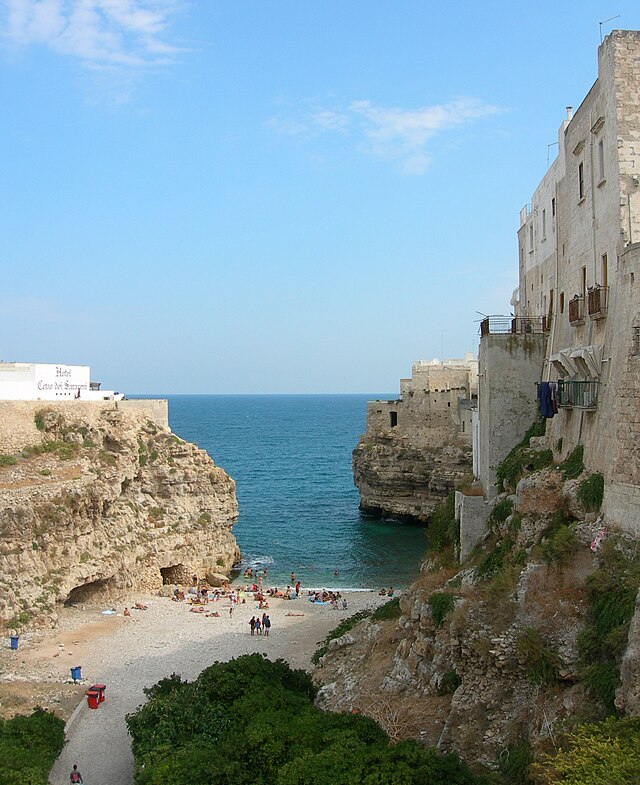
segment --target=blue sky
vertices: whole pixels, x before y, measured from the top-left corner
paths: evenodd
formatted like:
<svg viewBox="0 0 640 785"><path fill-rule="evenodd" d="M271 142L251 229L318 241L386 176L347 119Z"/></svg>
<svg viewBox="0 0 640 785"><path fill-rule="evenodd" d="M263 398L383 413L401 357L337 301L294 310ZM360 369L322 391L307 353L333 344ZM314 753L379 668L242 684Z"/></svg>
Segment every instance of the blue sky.
<svg viewBox="0 0 640 785"><path fill-rule="evenodd" d="M138 393L393 392L416 360L477 350L477 313L506 313L517 278L516 217L546 170L548 151L569 104L577 107L596 77L599 21L621 14L603 29L640 27L638 2L454 2L447 4L413 0L279 0L256 2L205 0L0 0L0 79L2 163L0 182L0 262L3 284L0 312L0 359L88 364L105 386Z"/></svg>

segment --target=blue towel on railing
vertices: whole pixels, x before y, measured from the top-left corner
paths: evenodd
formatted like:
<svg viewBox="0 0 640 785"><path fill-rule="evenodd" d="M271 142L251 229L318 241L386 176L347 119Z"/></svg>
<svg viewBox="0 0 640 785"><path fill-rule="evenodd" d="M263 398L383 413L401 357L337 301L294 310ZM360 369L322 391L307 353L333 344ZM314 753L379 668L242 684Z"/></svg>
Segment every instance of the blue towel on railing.
<svg viewBox="0 0 640 785"><path fill-rule="evenodd" d="M552 399L551 388L549 382L541 382L538 389L540 414L546 418L553 418L555 414Z"/></svg>

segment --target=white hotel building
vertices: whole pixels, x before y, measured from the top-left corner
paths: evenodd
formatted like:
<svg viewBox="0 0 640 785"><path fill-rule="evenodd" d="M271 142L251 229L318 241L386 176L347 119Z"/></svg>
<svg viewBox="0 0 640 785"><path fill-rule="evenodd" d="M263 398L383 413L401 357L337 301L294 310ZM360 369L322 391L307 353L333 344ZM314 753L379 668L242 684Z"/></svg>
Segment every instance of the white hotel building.
<svg viewBox="0 0 640 785"><path fill-rule="evenodd" d="M124 395L118 392L100 390L100 383L91 381L89 366L77 366L58 364L0 362L0 400L41 400L54 401L78 399L82 401L123 400Z"/></svg>

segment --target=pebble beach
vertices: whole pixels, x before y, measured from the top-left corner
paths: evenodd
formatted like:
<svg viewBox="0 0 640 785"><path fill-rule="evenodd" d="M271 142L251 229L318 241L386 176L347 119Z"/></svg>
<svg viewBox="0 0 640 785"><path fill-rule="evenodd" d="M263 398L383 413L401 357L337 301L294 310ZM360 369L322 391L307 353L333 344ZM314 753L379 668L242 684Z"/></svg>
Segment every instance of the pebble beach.
<svg viewBox="0 0 640 785"><path fill-rule="evenodd" d="M224 661L248 653L263 653L273 659L283 658L294 668L311 668L310 659L319 642L345 618L363 609L376 607L386 600L374 591L342 592L348 598L348 610L308 602L306 590L296 601L272 600L268 611L272 624L270 637L251 636L249 622L252 615L261 614L254 600L236 606L230 617L228 600L223 599L204 607L221 615L215 618L192 612L186 602L176 603L165 597L135 598L148 610L131 610L131 617L123 617L123 606L113 615L103 615L100 609L65 609L56 631L25 636L16 652L3 650L0 661L3 672L0 682L6 685L19 678L24 689L39 682L66 694L64 704L67 716L67 744L50 774L50 785L67 785L72 764L77 763L86 781L94 785L133 785L133 760L124 717L144 702L144 688L173 673L191 681L214 661ZM89 709L84 693L92 683L106 683L106 699L97 710ZM82 685L69 684L70 667L82 667Z"/></svg>

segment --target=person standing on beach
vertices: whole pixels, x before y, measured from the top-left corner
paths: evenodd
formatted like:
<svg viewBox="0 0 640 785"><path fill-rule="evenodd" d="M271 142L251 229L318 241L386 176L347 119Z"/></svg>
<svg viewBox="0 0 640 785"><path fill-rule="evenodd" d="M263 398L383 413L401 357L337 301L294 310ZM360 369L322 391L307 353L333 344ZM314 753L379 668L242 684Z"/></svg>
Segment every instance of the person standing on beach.
<svg viewBox="0 0 640 785"><path fill-rule="evenodd" d="M255 624L255 630L257 635L261 635L262 630L261 629L261 623L260 618L257 618Z"/></svg>
<svg viewBox="0 0 640 785"><path fill-rule="evenodd" d="M233 613L234 607L232 603L229 608L229 615L231 619L233 615Z"/></svg>
<svg viewBox="0 0 640 785"><path fill-rule="evenodd" d="M254 616L252 616L249 622L250 628L250 632L251 636L254 636L255 632L256 620Z"/></svg>
<svg viewBox="0 0 640 785"><path fill-rule="evenodd" d="M301 586L301 581L300 583L299 579L295 585L295 589L296 597L300 596L299 595L300 590Z"/></svg>
<svg viewBox="0 0 640 785"><path fill-rule="evenodd" d="M82 776L78 770L77 764L74 764L72 770L70 774L70 783L83 783L83 779Z"/></svg>
<svg viewBox="0 0 640 785"><path fill-rule="evenodd" d="M270 636L269 635L271 624L269 615L265 615L263 619L264 635L266 637Z"/></svg>

